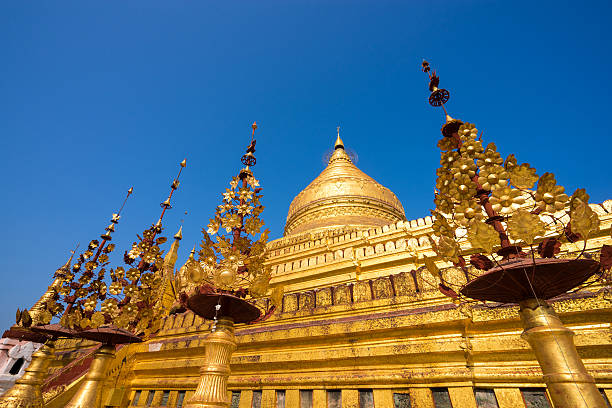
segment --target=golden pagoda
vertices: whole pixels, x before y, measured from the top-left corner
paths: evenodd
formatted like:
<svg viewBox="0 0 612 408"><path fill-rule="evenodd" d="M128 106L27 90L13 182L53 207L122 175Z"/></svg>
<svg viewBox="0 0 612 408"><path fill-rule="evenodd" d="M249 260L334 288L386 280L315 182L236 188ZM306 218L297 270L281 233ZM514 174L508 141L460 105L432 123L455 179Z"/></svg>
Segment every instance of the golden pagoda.
<svg viewBox="0 0 612 408"><path fill-rule="evenodd" d="M435 217L427 216L407 221L401 203L395 195L355 166L338 134L328 165L290 204L283 237L267 243L265 266L271 269L270 295L255 301L263 310L279 303L274 313L251 324L235 324L236 349L231 356L228 395L231 408L510 408L553 407L536 356L521 334L523 330L518 305L498 303L465 303L446 295L446 283L461 287L469 280L465 272L439 256L433 239ZM100 407L180 407L187 404L200 382L200 370L205 364L207 339L216 324L173 305L173 296L188 288L195 252L177 264L177 253L183 229L176 234L160 271L162 278L156 308L162 308L160 330L142 343L120 346L106 369ZM585 285L548 301L565 326L573 332L577 351L604 398L612 402L612 293L608 280L595 278ZM97 344L84 339L66 339L55 342L55 358L42 388L46 408L62 408L72 399L86 379ZM584 245L565 241L559 249L558 257L572 257L581 251L593 258L604 245L612 245L612 199L599 204L588 204L599 220L599 228ZM271 301L275 288L284 288L282 301ZM426 265L437 267L441 275L434 274Z"/></svg>

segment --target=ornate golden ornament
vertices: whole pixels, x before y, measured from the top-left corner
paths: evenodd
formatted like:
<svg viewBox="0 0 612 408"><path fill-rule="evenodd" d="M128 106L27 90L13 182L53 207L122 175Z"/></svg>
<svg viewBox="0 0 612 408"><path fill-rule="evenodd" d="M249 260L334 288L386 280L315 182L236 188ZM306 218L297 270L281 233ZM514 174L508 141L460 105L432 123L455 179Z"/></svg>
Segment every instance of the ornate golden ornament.
<svg viewBox="0 0 612 408"><path fill-rule="evenodd" d="M486 147L483 153L478 156L476 163L478 168L489 166L502 165L504 161L499 154L496 149L496 145L493 143L489 143Z"/></svg>
<svg viewBox="0 0 612 408"><path fill-rule="evenodd" d="M502 166L496 165L486 166L481 168L479 173L478 182L484 190L491 191L500 188L505 187L507 184L508 173L504 169Z"/></svg>
<svg viewBox="0 0 612 408"><path fill-rule="evenodd" d="M461 202L473 198L477 192L476 185L467 174L460 174L455 177L451 186L450 187L450 196L458 202Z"/></svg>
<svg viewBox="0 0 612 408"><path fill-rule="evenodd" d="M475 164L473 160L468 158L463 158L463 157L453 162L451 169L452 174L456 178L460 176L466 176L470 178L474 176L477 169Z"/></svg>
<svg viewBox="0 0 612 408"><path fill-rule="evenodd" d="M546 227L545 223L541 221L540 217L525 210L520 209L513 213L509 220L507 221L508 233L512 239L522 241L529 245L533 245L535 241L536 237L543 237L546 232Z"/></svg>
<svg viewBox="0 0 612 408"><path fill-rule="evenodd" d="M460 249L458 244L455 239L444 235L441 235L437 243L432 240L432 246L434 250L442 259L453 262L458 262Z"/></svg>
<svg viewBox="0 0 612 408"><path fill-rule="evenodd" d="M584 188L577 188L570 198L570 204L569 202L570 211L573 211L580 202L587 204L589 200L589 196Z"/></svg>
<svg viewBox="0 0 612 408"><path fill-rule="evenodd" d="M446 195L440 194L436 194L434 199L434 203L436 207L437 210L443 213L448 214L452 212L454 205L454 204L450 197Z"/></svg>
<svg viewBox="0 0 612 408"><path fill-rule="evenodd" d="M600 220L598 216L587 203L577 201L576 199L575 208L570 212L571 226L572 232L579 234L584 241L590 236L599 231Z"/></svg>
<svg viewBox="0 0 612 408"><path fill-rule="evenodd" d="M516 165L517 167L517 160L514 154L510 154L506 159L504 162L504 168L508 171L512 170Z"/></svg>
<svg viewBox="0 0 612 408"><path fill-rule="evenodd" d="M466 156L473 159L479 156L484 150L481 142L477 140L471 139L467 139L461 146L460 151L462 156Z"/></svg>
<svg viewBox="0 0 612 408"><path fill-rule="evenodd" d="M486 253L490 254L494 252L494 247L500 244L500 239L499 235L492 226L480 221L471 222L468 232L467 238L474 249L482 249Z"/></svg>
<svg viewBox="0 0 612 408"><path fill-rule="evenodd" d="M553 213L562 210L568 202L569 198L564 192L564 188L556 184L555 176L551 173L546 173L541 176L538 182L538 187L535 194L535 200L537 205L541 210Z"/></svg>
<svg viewBox="0 0 612 408"><path fill-rule="evenodd" d="M525 198L521 194L520 190L513 189L508 186L494 190L489 200L494 211L501 215L510 215L525 203Z"/></svg>
<svg viewBox="0 0 612 408"><path fill-rule="evenodd" d="M231 289L236 282L238 277L237 266L236 264L221 263L213 272L213 283L218 287L222 289Z"/></svg>
<svg viewBox="0 0 612 408"><path fill-rule="evenodd" d="M434 221L432 227L436 235L440 236L444 235L449 237L454 238L455 229L449 224L447 220L441 213L432 211L432 215L434 216Z"/></svg>
<svg viewBox="0 0 612 408"><path fill-rule="evenodd" d="M463 201L456 206L454 212L454 219L457 223L463 227L467 227L474 221L479 221L484 218L483 214L482 209L478 204L475 199L471 199Z"/></svg>
<svg viewBox="0 0 612 408"><path fill-rule="evenodd" d="M538 176L536 173L536 169L531 167L528 163L524 163L519 166L513 166L510 171L510 181L512 184L514 186L521 189L531 189L538 180Z"/></svg>
<svg viewBox="0 0 612 408"><path fill-rule="evenodd" d="M207 277L205 272L200 263L191 256L190 257L185 266L185 275L188 281L192 283L199 283Z"/></svg>
<svg viewBox="0 0 612 408"><path fill-rule="evenodd" d="M448 151L456 149L458 146L458 142L455 138L449 137L444 137L438 141L437 145L440 150L444 151Z"/></svg>
<svg viewBox="0 0 612 408"><path fill-rule="evenodd" d="M458 130L458 133L462 141L465 141L471 139L475 140L476 139L478 135L478 131L474 124L468 123L466 122L461 125Z"/></svg>
<svg viewBox="0 0 612 408"><path fill-rule="evenodd" d="M212 218L209 223L208 226L208 228L206 232L211 235L213 235L217 233L220 227L220 223L218 219L217 221L217 218Z"/></svg>
<svg viewBox="0 0 612 408"><path fill-rule="evenodd" d="M448 152L443 152L441 155L440 165L444 168L450 169L457 160L461 157L458 152L454 151L446 151Z"/></svg>

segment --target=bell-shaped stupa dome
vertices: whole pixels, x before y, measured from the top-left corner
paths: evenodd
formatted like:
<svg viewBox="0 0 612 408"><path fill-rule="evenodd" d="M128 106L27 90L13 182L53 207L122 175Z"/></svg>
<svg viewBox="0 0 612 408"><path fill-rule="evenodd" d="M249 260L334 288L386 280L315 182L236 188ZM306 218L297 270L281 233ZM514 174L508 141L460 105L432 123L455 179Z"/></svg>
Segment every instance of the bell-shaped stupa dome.
<svg viewBox="0 0 612 408"><path fill-rule="evenodd" d="M355 166L344 148L344 144L338 135L335 145L335 149L326 168L303 190L296 196L290 205L284 232L284 236L311 231L317 231L342 227L352 227L356 229L362 229L389 224L405 219L404 209L394 193L374 180Z"/></svg>

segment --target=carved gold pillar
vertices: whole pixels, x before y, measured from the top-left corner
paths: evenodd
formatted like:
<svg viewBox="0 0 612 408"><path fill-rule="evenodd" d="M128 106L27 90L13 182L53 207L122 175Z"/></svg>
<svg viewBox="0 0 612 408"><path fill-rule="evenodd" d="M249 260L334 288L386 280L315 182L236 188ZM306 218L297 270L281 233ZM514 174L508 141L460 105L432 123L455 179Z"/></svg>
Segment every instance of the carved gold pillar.
<svg viewBox="0 0 612 408"><path fill-rule="evenodd" d="M5 408L43 408L44 402L43 402L41 386L48 374L48 369L52 359L54 348L54 341L49 341L32 355L32 359L29 366L25 370L24 374L20 379L16 381L15 385L0 398L0 407Z"/></svg>
<svg viewBox="0 0 612 408"><path fill-rule="evenodd" d="M520 314L524 329L522 336L530 345L534 352L544 375L544 380L547 385L550 395L556 408L607 408L605 403L595 384L593 377L589 375L582 361L577 352L573 339L574 333L564 326L552 308L544 300L539 303L533 298L520 303Z"/></svg>
<svg viewBox="0 0 612 408"><path fill-rule="evenodd" d="M200 382L192 398L188 400L184 408L228 408L231 402L228 397L227 383L230 372L230 358L237 346L236 340L234 334L234 328L233 319L226 317L221 317L216 324L216 330L208 335L206 344L205 359L205 363L200 372L201 375Z"/></svg>
<svg viewBox="0 0 612 408"><path fill-rule="evenodd" d="M115 354L115 346L107 345L102 345L95 353L91 366L83 382L75 395L64 408L96 408L100 407L103 384L106 378L106 372L110 363L113 359Z"/></svg>

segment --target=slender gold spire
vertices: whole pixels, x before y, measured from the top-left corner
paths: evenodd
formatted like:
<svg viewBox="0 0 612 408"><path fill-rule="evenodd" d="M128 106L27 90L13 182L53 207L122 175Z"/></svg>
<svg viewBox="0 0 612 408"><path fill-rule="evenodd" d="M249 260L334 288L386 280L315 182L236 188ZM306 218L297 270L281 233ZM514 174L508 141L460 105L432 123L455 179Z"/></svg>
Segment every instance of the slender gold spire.
<svg viewBox="0 0 612 408"><path fill-rule="evenodd" d="M338 126L337 129L337 138L334 147L336 149L344 149L344 145L342 140L340 136L340 126Z"/></svg>
<svg viewBox="0 0 612 408"><path fill-rule="evenodd" d="M182 226L181 226L176 234L174 235L174 239L177 240L181 240L182 238Z"/></svg>
<svg viewBox="0 0 612 408"><path fill-rule="evenodd" d="M179 242L182 238L182 224L178 231L174 236L174 241L164 259L162 275L162 279L159 292L159 296L155 306L158 310L163 308L169 311L172 305L177 300L177 293L174 285L175 279L175 275L174 270L178 255Z"/></svg>
<svg viewBox="0 0 612 408"><path fill-rule="evenodd" d="M177 253L179 246L179 242L182 238L182 225L174 236L174 241L164 259L164 280L166 277L166 275L171 274L173 275L173 271L176 261L178 257Z"/></svg>
<svg viewBox="0 0 612 408"><path fill-rule="evenodd" d="M30 308L29 313L32 319L34 325L39 324L43 324L50 323L42 316L45 314L47 302L53 299L62 283L65 274L70 272L72 260L78 246L72 252L70 256L65 264L56 270L55 275L55 279L38 301Z"/></svg>

